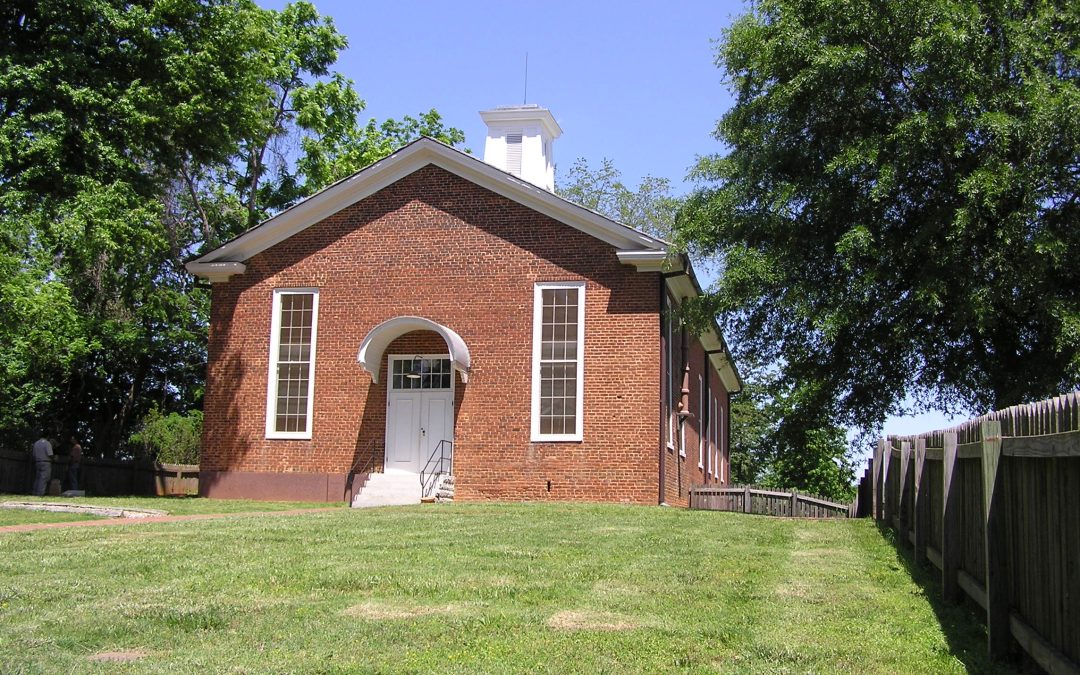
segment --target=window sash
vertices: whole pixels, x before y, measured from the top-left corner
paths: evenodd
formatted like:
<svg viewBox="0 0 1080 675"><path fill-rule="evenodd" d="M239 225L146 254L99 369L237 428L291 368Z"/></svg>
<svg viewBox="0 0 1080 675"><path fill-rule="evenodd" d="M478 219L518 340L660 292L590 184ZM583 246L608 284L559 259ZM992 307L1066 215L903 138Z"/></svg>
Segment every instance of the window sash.
<svg viewBox="0 0 1080 675"><path fill-rule="evenodd" d="M533 441L580 441L583 437L583 395L584 375L583 368L585 287L583 282L536 283L534 290L533 380L531 437Z"/></svg>
<svg viewBox="0 0 1080 675"><path fill-rule="evenodd" d="M310 439L313 416L314 374L318 310L318 289L275 289L273 296L273 307L269 356L266 426L266 437L271 438Z"/></svg>
<svg viewBox="0 0 1080 675"><path fill-rule="evenodd" d="M704 381L702 375L699 374L698 379L699 384L698 409L698 465L699 469L704 469L704 455L707 444L706 439L706 424L705 413L706 407ZM707 361L707 354L704 359Z"/></svg>
<svg viewBox="0 0 1080 675"><path fill-rule="evenodd" d="M677 425L676 420L675 382L674 367L674 344L673 340L675 320L673 314L674 307L670 297L665 293L664 297L665 305L665 328L666 336L664 357L666 362L666 392L667 430L667 446L672 449L675 447L675 441Z"/></svg>
<svg viewBox="0 0 1080 675"><path fill-rule="evenodd" d="M416 357L404 357L394 356L390 357L391 368L390 384L393 391L401 391L417 390L448 391L452 390L452 382L453 372L450 357L441 355L426 355L420 357L420 378L411 378L407 375L412 372L413 363Z"/></svg>

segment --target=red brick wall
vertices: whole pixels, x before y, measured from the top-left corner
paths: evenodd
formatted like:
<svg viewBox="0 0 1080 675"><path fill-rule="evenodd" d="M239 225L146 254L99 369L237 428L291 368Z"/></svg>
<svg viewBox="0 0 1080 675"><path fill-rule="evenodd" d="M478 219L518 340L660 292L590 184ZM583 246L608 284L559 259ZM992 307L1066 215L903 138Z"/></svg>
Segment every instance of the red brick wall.
<svg viewBox="0 0 1080 675"><path fill-rule="evenodd" d="M703 346L697 338L691 336L688 341L689 386L688 409L691 415L684 420L685 456L679 455L680 433L676 425L674 443L665 443L664 456L664 501L670 505L689 506L688 490L692 487L702 485L719 485L722 471L726 483L729 479L729 458L726 451L730 435L729 398L716 370L708 359ZM704 427L707 442L702 446L699 442L703 427L699 404L702 397L698 378L708 372L709 382L708 389L704 392L706 402L716 395L718 409L716 418L707 420ZM723 452L720 461L720 467L713 465L713 474L709 473L708 458L702 456L701 451L712 452L710 424L718 424L717 444ZM681 341L679 331L675 330L673 343L675 348L672 366L678 374L682 372ZM711 418L712 413L711 404L706 414ZM682 378L676 377L676 389Z"/></svg>
<svg viewBox="0 0 1080 675"><path fill-rule="evenodd" d="M473 367L467 384L456 381L455 473L457 499L546 499L656 503L659 437L659 275L620 264L611 246L430 165L247 261L246 273L214 286L202 466L210 471L342 473L376 446L381 456L385 427L386 377L376 386L355 360L361 341L372 327L395 316L418 315L440 323L459 333L470 349ZM586 281L584 435L583 442L530 443L533 291L535 281ZM273 289L316 286L320 289L312 440L269 440L264 437ZM445 350L435 333L406 335L384 353Z"/></svg>

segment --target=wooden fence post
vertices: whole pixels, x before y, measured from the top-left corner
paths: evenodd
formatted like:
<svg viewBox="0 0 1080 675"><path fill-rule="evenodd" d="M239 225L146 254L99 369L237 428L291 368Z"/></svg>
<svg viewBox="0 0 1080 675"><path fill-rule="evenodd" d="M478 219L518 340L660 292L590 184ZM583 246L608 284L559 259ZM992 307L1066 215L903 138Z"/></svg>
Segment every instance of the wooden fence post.
<svg viewBox="0 0 1080 675"><path fill-rule="evenodd" d="M881 481L882 487L881 494L882 498L881 509L881 519L887 524L891 526L891 519L892 515L889 505L889 474L892 463L892 445L891 440L885 443L883 450L883 454L881 468Z"/></svg>
<svg viewBox="0 0 1080 675"><path fill-rule="evenodd" d="M960 600L957 576L960 567L961 545L961 522L962 504L960 466L957 453L957 432L948 430L944 435L943 464L943 495L941 552L942 566L942 590L945 601L954 604Z"/></svg>
<svg viewBox="0 0 1080 675"><path fill-rule="evenodd" d="M792 517L798 517L798 513L797 511L798 505L797 490L793 489L791 493L790 500L790 508Z"/></svg>
<svg viewBox="0 0 1080 675"><path fill-rule="evenodd" d="M929 486L926 477L926 441L924 437L918 437L915 441L915 459L913 516L912 520L914 525L914 560L917 565L923 565L926 560L926 549L929 532L929 515L930 507L928 490Z"/></svg>
<svg viewBox="0 0 1080 675"><path fill-rule="evenodd" d="M883 457L885 442L885 438L880 438L875 448L872 460L872 507L871 511L874 518L880 523L884 518L882 506L884 493L882 483Z"/></svg>
<svg viewBox="0 0 1080 675"><path fill-rule="evenodd" d="M909 468L911 452L911 447L909 441L901 441L901 452L899 482L899 493L897 501L898 507L898 515L904 531L897 533L901 535L901 541L906 545L910 544L908 537L911 527L911 505L907 497L908 492L907 485L911 477Z"/></svg>
<svg viewBox="0 0 1080 675"><path fill-rule="evenodd" d="M743 500L744 513L752 513L751 488L748 484L744 489L744 502Z"/></svg>
<svg viewBox="0 0 1080 675"><path fill-rule="evenodd" d="M982 471L984 495L985 537L985 579L988 645L991 657L999 659L1008 656L1011 650L1011 636L1009 610L1009 587L1004 496L1001 489L1002 475L999 469L1002 446L1000 421L983 421L981 425L982 449Z"/></svg>

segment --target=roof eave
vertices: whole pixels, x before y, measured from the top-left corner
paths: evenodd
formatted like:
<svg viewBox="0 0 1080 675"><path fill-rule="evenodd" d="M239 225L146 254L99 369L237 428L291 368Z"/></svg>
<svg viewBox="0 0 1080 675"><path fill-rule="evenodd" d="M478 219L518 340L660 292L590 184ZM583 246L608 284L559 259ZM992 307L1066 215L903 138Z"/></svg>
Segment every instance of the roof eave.
<svg viewBox="0 0 1080 675"><path fill-rule="evenodd" d="M187 271L195 276L203 278L212 283L220 283L227 282L233 276L243 274L246 270L246 266L243 262L232 261L202 262L195 260L184 264Z"/></svg>

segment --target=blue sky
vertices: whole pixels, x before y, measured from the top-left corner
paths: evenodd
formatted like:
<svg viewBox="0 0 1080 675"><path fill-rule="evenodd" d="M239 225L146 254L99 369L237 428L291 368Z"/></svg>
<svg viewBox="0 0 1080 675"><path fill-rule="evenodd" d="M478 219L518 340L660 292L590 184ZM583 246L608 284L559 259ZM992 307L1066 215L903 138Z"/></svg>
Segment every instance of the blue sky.
<svg viewBox="0 0 1080 675"><path fill-rule="evenodd" d="M746 4L732 0L657 2L446 2L410 0L362 3L339 0L312 0L322 14L332 17L338 30L349 38L350 47L342 53L336 68L352 79L367 104L367 113L376 119L397 118L437 108L448 125L464 130L468 149L482 156L485 128L477 112L494 106L526 103L525 60L528 53L527 101L549 108L565 132L553 148L557 167L565 168L581 156L596 168L605 157L612 160L627 182L635 185L645 174L668 178L682 191L690 187L683 181L696 156L718 152L722 147L711 137L716 123L732 100L715 63L715 41L734 18L748 10ZM946 426L946 418L933 413L910 418L890 418L885 433L911 434ZM286 2L261 0L262 7L281 8Z"/></svg>
<svg viewBox="0 0 1080 675"><path fill-rule="evenodd" d="M348 37L351 46L340 57L337 69L354 80L370 115L380 120L437 108L449 124L463 130L472 152L482 156L485 128L477 112L497 105L521 104L525 95L525 59L528 52L528 101L549 108L565 131L554 149L557 165L565 167L580 156L595 164L610 157L630 183L650 174L680 182L696 156L720 149L710 132L730 100L715 64L713 42L732 18L744 11L741 1L667 3L639 2L422 2L415 0L364 3L313 0L320 13L332 17L339 31ZM286 3L263 1L262 6L280 8Z"/></svg>

